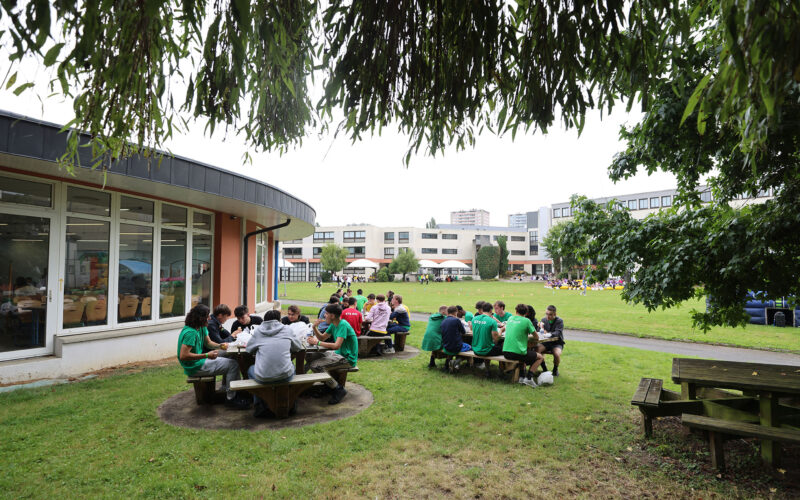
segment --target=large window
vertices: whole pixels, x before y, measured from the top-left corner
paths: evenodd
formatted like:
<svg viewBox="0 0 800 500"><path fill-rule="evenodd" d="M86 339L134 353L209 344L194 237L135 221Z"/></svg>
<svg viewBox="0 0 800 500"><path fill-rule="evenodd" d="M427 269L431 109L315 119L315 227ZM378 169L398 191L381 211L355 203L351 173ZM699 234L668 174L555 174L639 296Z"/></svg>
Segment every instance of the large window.
<svg viewBox="0 0 800 500"><path fill-rule="evenodd" d="M192 240L192 268L191 272L192 280L191 303L192 307L198 303L203 304L211 308L210 298L211 296L211 286L212 236L209 234L202 234L194 233Z"/></svg>
<svg viewBox="0 0 800 500"><path fill-rule="evenodd" d="M442 249L442 254L451 255L456 255L457 253L457 249Z"/></svg>
<svg viewBox="0 0 800 500"><path fill-rule="evenodd" d="M510 236L510 241L515 242L523 242L525 241L525 237L523 236Z"/></svg>
<svg viewBox="0 0 800 500"><path fill-rule="evenodd" d="M315 232L313 236L313 242L317 243L334 242L334 232Z"/></svg>
<svg viewBox="0 0 800 500"><path fill-rule="evenodd" d="M309 263L308 267L308 271L309 275L308 280L315 281L320 278L321 274L321 263Z"/></svg>
<svg viewBox="0 0 800 500"><path fill-rule="evenodd" d="M345 247L348 252L348 258L363 258L365 255L365 247Z"/></svg>
<svg viewBox="0 0 800 500"><path fill-rule="evenodd" d="M312 251L313 253L313 258L319 258L322 252L322 247L313 247Z"/></svg>
<svg viewBox="0 0 800 500"><path fill-rule="evenodd" d="M569 217L571 213L571 211L570 207L565 207L563 208L562 209L562 217Z"/></svg>
<svg viewBox="0 0 800 500"><path fill-rule="evenodd" d="M160 284L160 301L159 309L161 318L165 318L184 315L185 310L186 270L186 251L187 241L186 232L162 228L161 235Z"/></svg>
<svg viewBox="0 0 800 500"><path fill-rule="evenodd" d="M639 209L648 209L649 207L649 199L647 198L642 198L644 199L639 199L638 206Z"/></svg>
<svg viewBox="0 0 800 500"><path fill-rule="evenodd" d="M145 225L120 224L118 279L118 294L119 298L118 313L118 322L129 322L137 320L149 320L152 316L152 275L153 253L153 228Z"/></svg>
<svg viewBox="0 0 800 500"><path fill-rule="evenodd" d="M385 247L384 250L384 258L393 259L395 255L395 249L392 247Z"/></svg>
<svg viewBox="0 0 800 500"><path fill-rule="evenodd" d="M0 202L7 203L30 205L42 207L50 207L52 198L52 187L48 184L33 182L14 178L0 177Z"/></svg>
<svg viewBox="0 0 800 500"><path fill-rule="evenodd" d="M395 233L393 232L384 232L384 243L394 243L395 241Z"/></svg>
<svg viewBox="0 0 800 500"><path fill-rule="evenodd" d="M523 250L510 250L510 255L523 256L525 255L525 251Z"/></svg>
<svg viewBox="0 0 800 500"><path fill-rule="evenodd" d="M267 297L266 268L266 257L268 254L266 246L267 240L262 232L256 235L256 267L255 290L256 304L260 304L265 302ZM281 267L280 272L283 273L285 269ZM285 279L281 273L281 280L285 280Z"/></svg>
<svg viewBox="0 0 800 500"><path fill-rule="evenodd" d="M633 199L635 200L629 200L627 201L627 205L629 210L636 210L638 205L637 202L637 200Z"/></svg>
<svg viewBox="0 0 800 500"><path fill-rule="evenodd" d="M662 196L661 199L661 203L662 207L670 207L672 204L672 197L668 195L666 196Z"/></svg>
<svg viewBox="0 0 800 500"><path fill-rule="evenodd" d="M560 208L556 208L554 209L553 210L553 218L560 218L561 216L561 210Z"/></svg>
<svg viewBox="0 0 800 500"><path fill-rule="evenodd" d="M350 243L365 242L365 231L344 231L343 238L345 243Z"/></svg>
<svg viewBox="0 0 800 500"><path fill-rule="evenodd" d="M398 235L398 239L399 237L398 243L408 243L409 241L409 232L399 232Z"/></svg>
<svg viewBox="0 0 800 500"><path fill-rule="evenodd" d="M660 201L659 197L651 197L650 200L650 207L654 209L660 207Z"/></svg>
<svg viewBox="0 0 800 500"><path fill-rule="evenodd" d="M456 240L458 239L458 235L456 234L450 234L446 233L441 235L443 240Z"/></svg>
<svg viewBox="0 0 800 500"><path fill-rule="evenodd" d="M707 190L700 193L700 198L701 202L709 202L712 200L712 196L711 192Z"/></svg>
<svg viewBox="0 0 800 500"><path fill-rule="evenodd" d="M434 233L422 233L421 236L422 239L438 239L438 234Z"/></svg>
<svg viewBox="0 0 800 500"><path fill-rule="evenodd" d="M436 254L438 253L438 249L434 248L422 248L421 251L422 254Z"/></svg>
<svg viewBox="0 0 800 500"><path fill-rule="evenodd" d="M302 249L301 247L298 247L294 248L285 248L283 249L284 253L285 258L301 258L302 254Z"/></svg>

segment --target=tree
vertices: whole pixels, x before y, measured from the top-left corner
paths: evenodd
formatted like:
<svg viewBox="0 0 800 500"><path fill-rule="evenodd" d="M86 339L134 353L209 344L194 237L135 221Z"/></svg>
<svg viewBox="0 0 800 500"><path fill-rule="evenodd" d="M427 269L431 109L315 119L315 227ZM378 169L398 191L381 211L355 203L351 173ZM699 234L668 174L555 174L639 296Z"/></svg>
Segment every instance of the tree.
<svg viewBox="0 0 800 500"><path fill-rule="evenodd" d="M499 271L500 275L505 274L508 270L508 257L509 253L507 249L507 237L500 235L497 239L498 246L500 250L499 255Z"/></svg>
<svg viewBox="0 0 800 500"><path fill-rule="evenodd" d="M481 279L491 279L497 277L499 271L500 251L499 247L491 246L486 245L480 248L477 255L477 268Z"/></svg>
<svg viewBox="0 0 800 500"><path fill-rule="evenodd" d="M342 247L333 243L328 243L322 248L320 256L320 261L322 269L331 273L337 273L343 270L346 263L346 259L348 255L348 251Z"/></svg>
<svg viewBox="0 0 800 500"><path fill-rule="evenodd" d="M553 226L549 229L547 234L542 240L542 244L553 261L553 269L556 276L565 271L571 279L572 270L581 264L576 256L577 250L573 246L565 245L563 238L564 232L568 226L567 223L560 223Z"/></svg>
<svg viewBox="0 0 800 500"><path fill-rule="evenodd" d="M694 315L699 325L740 324L744 316L734 313L748 288L760 290L772 297L799 295L797 238L800 209L800 50L800 1L685 0L521 0L517 2L460 2L332 0L325 4L311 0L234 2L120 0L89 9L75 1L0 2L0 44L10 49L9 68L3 87L19 94L34 85L20 78L14 67L25 57L36 57L52 74L51 90L74 103L75 119L68 124L88 135L70 134L64 163L71 170L81 144L91 147L96 167L105 168L116 158L148 152L195 119L204 120L210 133L221 127L242 135L255 150L285 149L300 142L311 127L331 127L355 140L394 124L410 138L406 161L421 148L433 156L451 145L462 149L484 130L499 134L548 129L557 120L580 131L588 110L608 111L622 103L641 106L645 118L622 133L629 146L610 166L611 178L623 179L642 169L672 171L678 178L680 209L642 223L629 223L615 215L606 218L632 231L632 239L644 245L633 255L603 253L610 269L632 264L638 283L649 282L650 290L631 286L625 296L657 308L683 301L700 286L711 295L709 311ZM715 256L704 261L713 267L681 266L681 277L665 276L668 282L638 279L683 257L684 245L701 249L703 242ZM731 199L764 191L776 193L774 200L742 210L727 208ZM696 188L706 174L715 202L707 209L700 207ZM323 81L322 98L312 106L307 81ZM664 259L652 262L641 254L654 241ZM586 216L577 218L598 230L610 227ZM594 241L604 241L618 233L593 233ZM581 221L574 226L584 240L587 229ZM674 239L676 232L694 238L689 242Z"/></svg>
<svg viewBox="0 0 800 500"><path fill-rule="evenodd" d="M436 224L435 218L432 217L429 222L426 222L426 228L429 229L434 229L438 227L437 222Z"/></svg>
<svg viewBox="0 0 800 500"><path fill-rule="evenodd" d="M390 264L389 269L391 273L398 274L402 274L402 280L405 281L406 275L408 273L416 271L419 269L419 262L413 250L401 250L395 257Z"/></svg>

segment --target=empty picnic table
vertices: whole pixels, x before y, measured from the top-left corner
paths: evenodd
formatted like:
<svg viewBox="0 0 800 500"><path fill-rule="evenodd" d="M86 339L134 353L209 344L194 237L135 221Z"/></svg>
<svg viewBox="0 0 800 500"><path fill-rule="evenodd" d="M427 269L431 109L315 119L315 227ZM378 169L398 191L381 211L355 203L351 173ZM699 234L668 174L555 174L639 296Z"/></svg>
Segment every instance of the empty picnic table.
<svg viewBox="0 0 800 500"><path fill-rule="evenodd" d="M753 406L757 414L757 420L743 423L733 411L730 417L723 413L718 418L683 414L684 424L711 432L712 459L716 462L723 464L720 435L729 434L757 437L761 438L761 456L766 463L776 466L780 463L780 442L797 442L800 432L800 409L781 404L778 399L800 396L800 370L795 366L749 363L699 359L674 358L671 376L674 382L681 385L681 395L684 400L698 400L698 389L707 388L740 390L743 394L743 399L754 398Z"/></svg>

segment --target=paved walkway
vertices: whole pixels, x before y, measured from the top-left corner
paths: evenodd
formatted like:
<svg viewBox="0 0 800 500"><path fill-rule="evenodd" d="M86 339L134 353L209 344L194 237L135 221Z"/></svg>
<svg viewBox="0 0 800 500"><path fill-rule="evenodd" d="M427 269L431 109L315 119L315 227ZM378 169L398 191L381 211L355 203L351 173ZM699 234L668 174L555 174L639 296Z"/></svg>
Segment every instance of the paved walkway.
<svg viewBox="0 0 800 500"><path fill-rule="evenodd" d="M744 361L756 363L778 364L800 366L800 355L782 352L777 352L754 349L727 347L706 344L646 338L615 334L576 330L565 330L565 339L570 340L636 348L645 350L670 353L682 356L695 356L703 358L730 361ZM282 299L283 304L294 304L302 306L314 306L319 307L321 303L306 301ZM427 321L430 314L411 313L411 321Z"/></svg>

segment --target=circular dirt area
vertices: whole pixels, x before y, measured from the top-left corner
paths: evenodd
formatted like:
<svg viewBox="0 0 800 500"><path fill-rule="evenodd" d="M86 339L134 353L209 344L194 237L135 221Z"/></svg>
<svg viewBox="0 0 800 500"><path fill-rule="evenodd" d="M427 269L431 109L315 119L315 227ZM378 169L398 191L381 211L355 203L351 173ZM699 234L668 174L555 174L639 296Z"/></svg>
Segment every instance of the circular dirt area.
<svg viewBox="0 0 800 500"><path fill-rule="evenodd" d="M380 361L399 360L409 359L414 357L420 354L420 350L418 348L406 345L403 352L397 352L393 354L389 354L378 356L359 357L358 360L359 363L363 361Z"/></svg>
<svg viewBox="0 0 800 500"><path fill-rule="evenodd" d="M192 389L180 393L170 398L160 405L157 411L160 418L168 424L181 427L215 430L246 430L255 431L279 429L290 427L298 427L337 420L356 415L373 403L373 394L360 385L348 382L346 385L347 395L338 405L328 405L329 397L313 398L307 392L298 398L296 414L285 419L269 418L257 418L253 416L253 410L235 410L227 408L222 404L206 405L198 406Z"/></svg>

